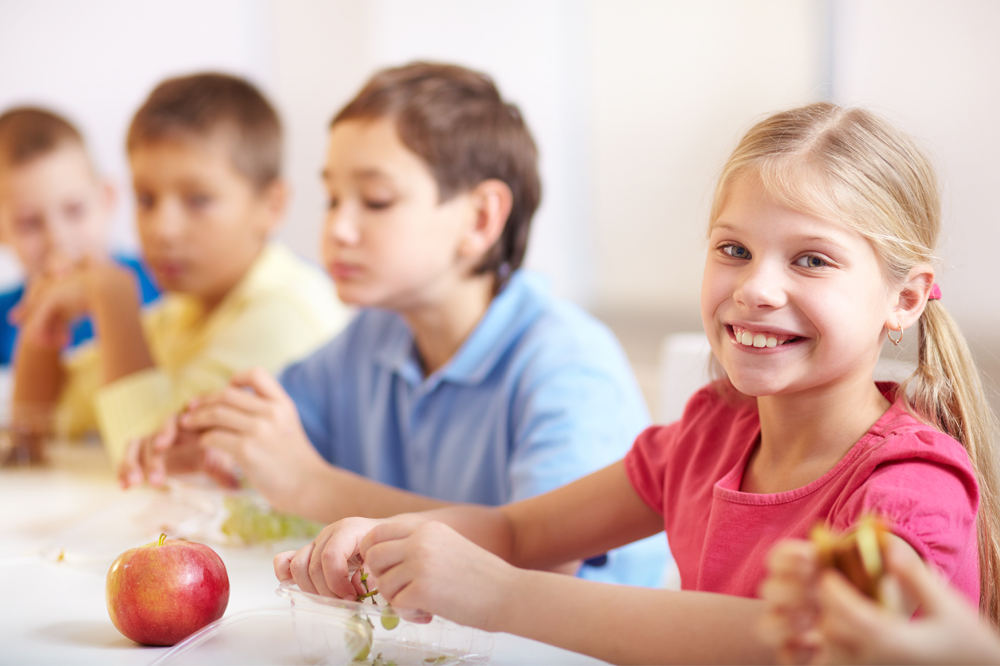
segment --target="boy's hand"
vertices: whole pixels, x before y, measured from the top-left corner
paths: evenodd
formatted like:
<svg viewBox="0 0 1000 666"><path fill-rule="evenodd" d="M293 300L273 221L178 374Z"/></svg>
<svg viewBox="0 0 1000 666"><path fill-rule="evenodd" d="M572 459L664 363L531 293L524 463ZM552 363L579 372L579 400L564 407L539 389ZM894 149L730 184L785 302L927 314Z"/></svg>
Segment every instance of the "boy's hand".
<svg viewBox="0 0 1000 666"><path fill-rule="evenodd" d="M150 436L131 442L118 472L119 481L124 489L147 482L156 487L162 486L169 474L204 471L225 487L239 487L239 478L231 457L218 450L205 450L198 444L199 434L177 427L177 416L170 416L160 430Z"/></svg>
<svg viewBox="0 0 1000 666"><path fill-rule="evenodd" d="M809 541L785 540L774 546L768 558L769 575L761 585L759 595L765 603L766 611L759 629L762 640L775 649L779 664L812 663L819 657L821 636L818 629L819 610L816 594L816 587L819 577L819 564L815 545Z"/></svg>
<svg viewBox="0 0 1000 666"><path fill-rule="evenodd" d="M897 580L907 598L917 601L922 611L921 618L914 620L905 615L887 611L862 595L838 572L823 572L818 584L817 597L821 610L820 650L824 661L831 663L911 663L944 664L1000 663L1000 641L980 619L968 602L935 573L898 543L891 543L886 554L887 572Z"/></svg>
<svg viewBox="0 0 1000 666"><path fill-rule="evenodd" d="M277 381L263 369L256 368L233 376L229 387L214 395L193 399L179 419L180 428L200 432L200 446L226 453L238 464L249 481L277 509L300 514L297 504L303 500L303 488L308 485L309 472L326 465L309 441L302 427L295 405Z"/></svg>
<svg viewBox="0 0 1000 666"><path fill-rule="evenodd" d="M89 259L71 263L58 257L51 259L45 271L31 281L21 302L11 311L10 320L21 327L24 335L40 346L61 348L68 343L70 323L89 313L89 277L93 267Z"/></svg>

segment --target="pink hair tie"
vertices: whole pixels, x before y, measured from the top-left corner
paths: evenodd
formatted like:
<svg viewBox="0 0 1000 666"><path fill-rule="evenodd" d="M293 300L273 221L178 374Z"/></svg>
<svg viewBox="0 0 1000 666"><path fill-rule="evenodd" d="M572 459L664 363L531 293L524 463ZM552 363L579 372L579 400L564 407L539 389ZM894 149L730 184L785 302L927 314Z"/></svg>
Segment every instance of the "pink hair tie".
<svg viewBox="0 0 1000 666"><path fill-rule="evenodd" d="M940 288L937 283L933 283L928 299L929 300L941 300L942 296Z"/></svg>

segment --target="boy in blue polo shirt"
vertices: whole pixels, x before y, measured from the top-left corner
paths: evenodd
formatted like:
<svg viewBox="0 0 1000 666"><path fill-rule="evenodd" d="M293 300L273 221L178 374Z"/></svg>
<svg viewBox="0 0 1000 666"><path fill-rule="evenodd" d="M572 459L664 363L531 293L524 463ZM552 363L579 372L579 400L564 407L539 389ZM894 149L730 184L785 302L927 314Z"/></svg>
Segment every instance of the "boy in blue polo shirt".
<svg viewBox="0 0 1000 666"><path fill-rule="evenodd" d="M650 419L626 358L610 331L583 311L550 295L539 277L521 270L530 221L540 199L536 148L517 108L504 102L489 77L459 67L419 63L378 73L332 121L324 180L330 199L323 241L325 262L342 300L363 308L349 327L325 347L284 371L279 382L259 370L238 375L226 391L191 401L187 410L155 436L132 446L120 474L124 484L162 483L166 472L202 467L231 483L230 470L218 465L218 452L223 451L276 508L329 522L348 516L384 517L463 501L496 505L546 492L620 459ZM644 585L661 583L667 554L661 536L588 560L559 567L587 578ZM198 451L213 451L212 465Z"/></svg>

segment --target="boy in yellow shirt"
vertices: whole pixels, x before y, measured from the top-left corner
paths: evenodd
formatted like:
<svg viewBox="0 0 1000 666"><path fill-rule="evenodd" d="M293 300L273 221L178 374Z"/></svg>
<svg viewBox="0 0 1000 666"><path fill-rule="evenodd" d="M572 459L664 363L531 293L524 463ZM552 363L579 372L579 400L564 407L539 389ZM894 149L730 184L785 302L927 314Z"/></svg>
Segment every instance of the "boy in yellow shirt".
<svg viewBox="0 0 1000 666"><path fill-rule="evenodd" d="M346 324L347 313L324 274L268 239L283 217L288 192L280 176L281 130L277 114L259 91L242 79L218 74L200 74L161 82L137 112L128 131L127 147L132 171L138 229L144 256L166 297L143 316L130 277L112 263L88 258L45 275L29 290L19 316L24 329L16 354L15 402L57 405L59 417L73 433L98 426L113 463L118 461L128 440L149 434L194 395L223 388L233 373L258 364L275 371L312 350ZM95 343L64 361L59 352L69 323L89 313L97 330Z"/></svg>

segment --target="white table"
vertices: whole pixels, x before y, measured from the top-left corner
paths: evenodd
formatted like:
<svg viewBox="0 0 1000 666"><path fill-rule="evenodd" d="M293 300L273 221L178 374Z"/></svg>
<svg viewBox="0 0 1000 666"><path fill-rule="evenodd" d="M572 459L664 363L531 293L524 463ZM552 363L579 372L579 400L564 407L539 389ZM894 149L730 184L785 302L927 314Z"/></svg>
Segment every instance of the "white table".
<svg viewBox="0 0 1000 666"><path fill-rule="evenodd" d="M117 487L102 448L92 444L60 444L51 448L49 466L38 468L0 468L0 664L148 664L162 656L167 648L142 647L123 637L111 623L105 606L104 579L111 562L121 551L150 541L159 529L127 517L140 506L160 508L165 494L151 489L123 491ZM287 603L274 594L277 583L270 563L275 553L298 545L286 543L266 546L230 547L213 545L226 565L232 588L226 616L257 608L287 608ZM518 637L496 634L492 664L601 664L597 660Z"/></svg>

